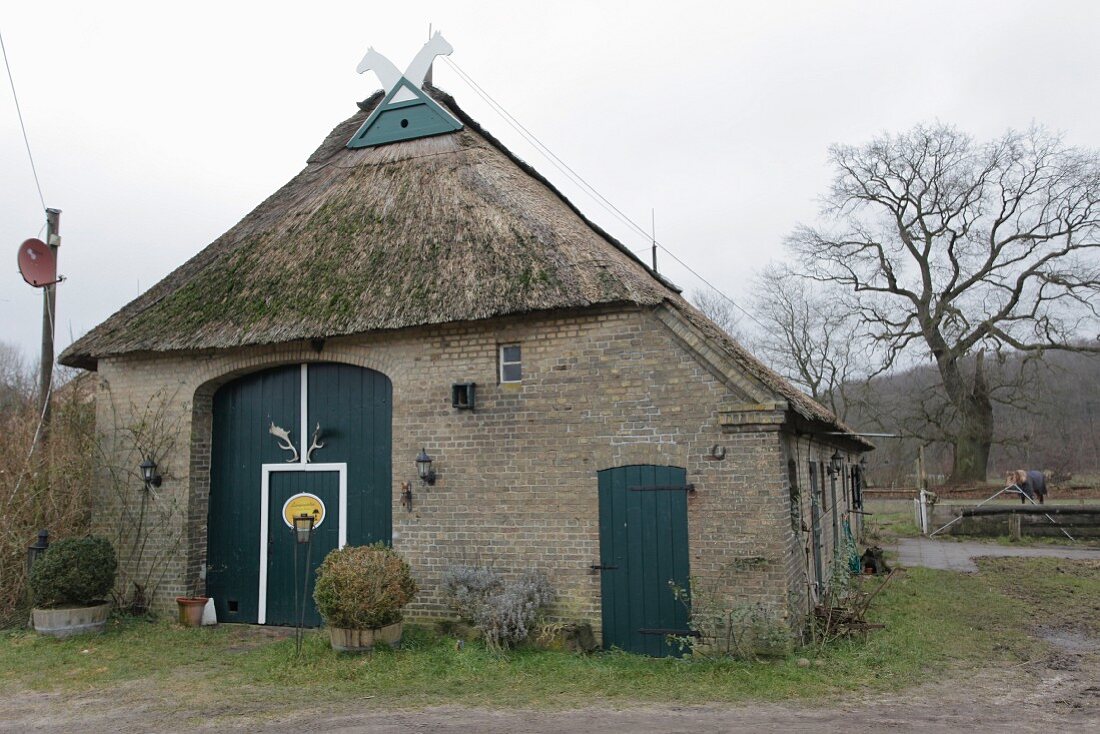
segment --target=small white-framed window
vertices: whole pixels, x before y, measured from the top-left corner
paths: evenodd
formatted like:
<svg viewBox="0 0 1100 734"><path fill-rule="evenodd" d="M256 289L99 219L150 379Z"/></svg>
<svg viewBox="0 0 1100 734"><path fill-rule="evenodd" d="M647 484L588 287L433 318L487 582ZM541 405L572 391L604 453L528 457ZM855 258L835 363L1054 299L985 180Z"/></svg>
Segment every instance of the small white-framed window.
<svg viewBox="0 0 1100 734"><path fill-rule="evenodd" d="M519 383L522 379L521 356L521 348L519 344L510 344L506 345L501 345L499 351L499 378L501 383Z"/></svg>

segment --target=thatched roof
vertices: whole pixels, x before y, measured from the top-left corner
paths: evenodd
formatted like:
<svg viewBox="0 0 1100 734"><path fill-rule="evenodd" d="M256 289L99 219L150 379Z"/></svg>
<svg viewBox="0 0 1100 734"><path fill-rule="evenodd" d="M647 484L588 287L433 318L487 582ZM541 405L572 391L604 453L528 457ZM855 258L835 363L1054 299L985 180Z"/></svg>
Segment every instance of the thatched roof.
<svg viewBox="0 0 1100 734"><path fill-rule="evenodd" d="M129 353L212 349L266 344L611 304L652 307L669 302L703 324L732 359L786 399L804 417L835 424L831 414L763 366L679 297L678 288L651 270L628 249L587 218L540 174L516 157L461 110L450 96L425 84L425 89L465 125L459 132L352 151L344 146L382 98L380 91L360 105L360 111L336 127L308 160L305 169L217 240L62 352L60 363L95 370L98 358Z"/></svg>

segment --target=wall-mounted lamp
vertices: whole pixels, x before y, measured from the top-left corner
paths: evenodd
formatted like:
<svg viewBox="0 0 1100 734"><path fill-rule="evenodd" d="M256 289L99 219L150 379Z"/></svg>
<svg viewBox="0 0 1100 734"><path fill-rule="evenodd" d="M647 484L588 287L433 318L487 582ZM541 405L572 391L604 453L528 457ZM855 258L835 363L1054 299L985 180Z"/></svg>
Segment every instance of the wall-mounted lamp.
<svg viewBox="0 0 1100 734"><path fill-rule="evenodd" d="M830 458L830 463L828 469L830 475L835 474L839 474L843 468L844 456L837 450Z"/></svg>
<svg viewBox="0 0 1100 734"><path fill-rule="evenodd" d="M435 472L432 468L433 458L427 454L424 447L416 459L417 474L422 482L429 485L434 485L436 478Z"/></svg>
<svg viewBox="0 0 1100 734"><path fill-rule="evenodd" d="M146 488L153 487L160 487L162 483L162 476L157 473L157 464L150 458L146 458L139 466Z"/></svg>

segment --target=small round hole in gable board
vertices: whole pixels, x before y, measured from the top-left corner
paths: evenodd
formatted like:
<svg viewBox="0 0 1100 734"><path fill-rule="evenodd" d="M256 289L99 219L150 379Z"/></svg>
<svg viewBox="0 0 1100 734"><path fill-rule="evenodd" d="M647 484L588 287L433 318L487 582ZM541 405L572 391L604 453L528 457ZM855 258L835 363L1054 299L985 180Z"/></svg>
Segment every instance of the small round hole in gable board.
<svg viewBox="0 0 1100 734"><path fill-rule="evenodd" d="M404 128L408 127L409 123L408 119L402 119L400 123L401 127Z"/></svg>

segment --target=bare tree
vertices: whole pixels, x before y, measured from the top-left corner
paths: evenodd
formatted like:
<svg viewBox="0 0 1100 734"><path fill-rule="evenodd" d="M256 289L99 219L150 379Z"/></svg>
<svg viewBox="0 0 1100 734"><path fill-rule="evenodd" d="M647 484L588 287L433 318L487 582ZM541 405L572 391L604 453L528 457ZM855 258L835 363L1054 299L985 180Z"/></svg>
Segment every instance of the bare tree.
<svg viewBox="0 0 1100 734"><path fill-rule="evenodd" d="M856 331L859 324L855 314L849 311L835 288L807 280L783 265L771 264L758 276L754 285L754 312L762 327L760 335L754 342L754 350L775 370L807 391L816 400L826 405L843 421L849 404L845 393L852 380L864 374L866 364L860 338Z"/></svg>
<svg viewBox="0 0 1100 734"><path fill-rule="evenodd" d="M0 413L20 406L32 398L34 390L34 378L31 369L18 346L7 342L0 341Z"/></svg>
<svg viewBox="0 0 1100 734"><path fill-rule="evenodd" d="M736 340L741 341L742 337L740 326L740 318L736 311L734 304L722 294L713 290L697 290L692 292L690 301L707 317L724 331Z"/></svg>
<svg viewBox="0 0 1100 734"><path fill-rule="evenodd" d="M1100 271L1098 228L1100 224L1100 160L1095 153L1074 148L1040 128L1008 133L993 142L978 143L950 126L933 125L881 137L863 146L834 145L829 152L836 173L822 212L833 221L822 227L799 226L788 239L788 248L803 263L810 278L843 286L889 366L906 355L933 358L946 395L957 414L952 475L954 482L985 479L995 419L980 351L1009 347L1029 354L1053 350L1100 351L1097 336ZM978 354L969 375L962 368L964 356Z"/></svg>

